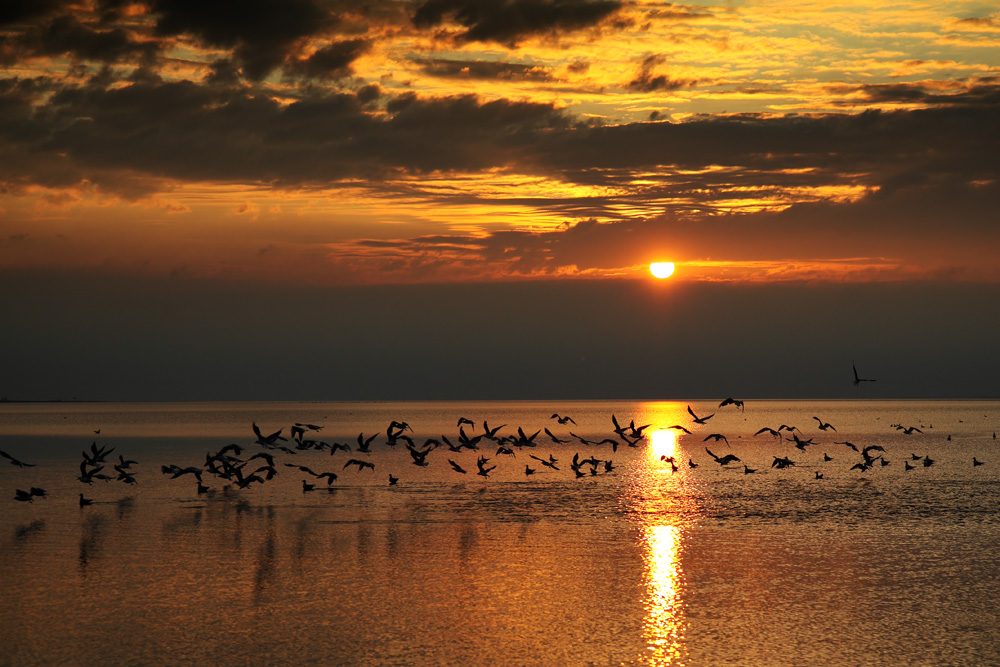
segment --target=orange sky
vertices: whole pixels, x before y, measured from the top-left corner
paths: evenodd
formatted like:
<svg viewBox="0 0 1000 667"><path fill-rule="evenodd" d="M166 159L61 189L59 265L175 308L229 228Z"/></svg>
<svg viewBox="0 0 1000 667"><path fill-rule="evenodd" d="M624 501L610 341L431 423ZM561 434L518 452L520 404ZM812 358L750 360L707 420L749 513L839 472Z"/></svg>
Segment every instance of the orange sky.
<svg viewBox="0 0 1000 667"><path fill-rule="evenodd" d="M554 0L371 2L255 0L243 3L48 1L0 9L0 263L7 271L70 271L106 275L218 277L322 285L645 275L649 261L672 260L679 266L674 280L999 281L997 229L1000 86L1000 14L991 3L735 2L720 4Z"/></svg>

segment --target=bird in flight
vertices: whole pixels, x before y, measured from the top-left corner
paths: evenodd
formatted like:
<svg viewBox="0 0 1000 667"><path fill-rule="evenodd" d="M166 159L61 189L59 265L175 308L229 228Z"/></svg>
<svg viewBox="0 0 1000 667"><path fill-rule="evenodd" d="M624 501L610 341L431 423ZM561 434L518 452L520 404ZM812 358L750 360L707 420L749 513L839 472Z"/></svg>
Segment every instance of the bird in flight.
<svg viewBox="0 0 1000 667"><path fill-rule="evenodd" d="M724 466L732 462L742 462L739 458L733 454L728 454L722 457L717 456L706 447L706 452L718 463Z"/></svg>
<svg viewBox="0 0 1000 667"><path fill-rule="evenodd" d="M728 405L733 405L741 410L744 410L744 401L736 399L729 397L720 402L719 406L720 408L724 407Z"/></svg>
<svg viewBox="0 0 1000 667"><path fill-rule="evenodd" d="M0 456L9 459L11 464L22 468L25 467L33 467L35 464L26 463L17 459L4 451L0 450Z"/></svg>
<svg viewBox="0 0 1000 667"><path fill-rule="evenodd" d="M687 410L697 424L704 425L710 418L714 416L714 413L710 415L703 417L698 417L693 411L689 404Z"/></svg>
<svg viewBox="0 0 1000 667"><path fill-rule="evenodd" d="M874 382L878 380L873 379L863 378L859 377L855 364L852 361L852 366L854 378L853 382L854 386L858 386L861 382Z"/></svg>
<svg viewBox="0 0 1000 667"><path fill-rule="evenodd" d="M556 419L560 425L564 425L568 423L572 423L572 424L576 425L576 422L569 416L561 416L555 412L549 419Z"/></svg>
<svg viewBox="0 0 1000 667"><path fill-rule="evenodd" d="M824 422L819 418L814 416L813 418L818 422L818 428L823 431L830 430L836 431L836 428L829 423Z"/></svg>

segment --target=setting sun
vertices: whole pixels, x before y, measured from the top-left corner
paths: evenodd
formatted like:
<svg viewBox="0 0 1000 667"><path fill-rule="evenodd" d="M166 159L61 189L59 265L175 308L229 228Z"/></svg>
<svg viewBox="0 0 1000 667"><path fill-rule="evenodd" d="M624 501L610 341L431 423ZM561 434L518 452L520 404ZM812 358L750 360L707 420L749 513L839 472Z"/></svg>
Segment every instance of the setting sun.
<svg viewBox="0 0 1000 667"><path fill-rule="evenodd" d="M665 279L673 275L675 268L674 262L655 262L650 264L650 271L654 277L661 279Z"/></svg>

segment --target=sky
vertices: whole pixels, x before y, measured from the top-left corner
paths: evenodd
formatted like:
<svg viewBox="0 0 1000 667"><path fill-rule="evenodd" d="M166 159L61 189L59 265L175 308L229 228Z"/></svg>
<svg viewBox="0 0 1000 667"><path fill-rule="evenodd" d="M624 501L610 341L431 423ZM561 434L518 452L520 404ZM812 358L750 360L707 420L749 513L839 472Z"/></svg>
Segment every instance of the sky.
<svg viewBox="0 0 1000 667"><path fill-rule="evenodd" d="M162 400L512 398L855 397L997 397L1000 356L992 343L1000 329L1000 6L985 2L728 2L713 4L588 0L244 1L13 0L0 6L0 308L0 397ZM675 262L675 275L661 283L648 273L651 261ZM880 381L854 387L851 363Z"/></svg>

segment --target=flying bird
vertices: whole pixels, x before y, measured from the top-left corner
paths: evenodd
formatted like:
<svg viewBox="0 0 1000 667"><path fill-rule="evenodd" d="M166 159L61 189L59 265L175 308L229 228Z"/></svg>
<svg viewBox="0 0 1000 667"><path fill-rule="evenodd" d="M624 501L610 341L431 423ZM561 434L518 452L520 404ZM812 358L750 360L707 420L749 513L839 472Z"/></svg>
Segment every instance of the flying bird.
<svg viewBox="0 0 1000 667"><path fill-rule="evenodd" d="M830 430L836 431L836 428L829 423L824 422L819 418L814 416L813 418L818 422L818 428L823 431Z"/></svg>
<svg viewBox="0 0 1000 667"><path fill-rule="evenodd" d="M556 419L560 425L564 425L568 423L572 423L572 424L576 425L576 422L569 416L561 416L555 412L549 419Z"/></svg>
<svg viewBox="0 0 1000 667"><path fill-rule="evenodd" d="M688 405L687 410L697 424L704 425L708 420L714 416L714 413L710 415L703 417L698 417L693 411L690 405Z"/></svg>
<svg viewBox="0 0 1000 667"><path fill-rule="evenodd" d="M718 463L724 466L730 463L735 462L742 462L736 455L732 454L728 454L724 457L720 457L716 455L707 448L705 448L706 452Z"/></svg>
<svg viewBox="0 0 1000 667"><path fill-rule="evenodd" d="M852 361L852 366L854 378L853 382L854 386L858 386L861 382L874 382L878 380L873 379L863 378L859 377L855 364Z"/></svg>
<svg viewBox="0 0 1000 667"><path fill-rule="evenodd" d="M343 468L345 469L349 466L354 465L357 465L359 473L362 469L368 468L374 471L375 464L371 462L355 459L349 459L345 464Z"/></svg>
<svg viewBox="0 0 1000 667"><path fill-rule="evenodd" d="M4 451L0 450L0 456L9 459L11 465L17 466L22 468L25 467L33 467L36 465L21 461Z"/></svg>
<svg viewBox="0 0 1000 667"><path fill-rule="evenodd" d="M728 405L733 405L741 410L744 410L744 401L735 399L730 397L723 400L719 405L720 408L724 407Z"/></svg>

